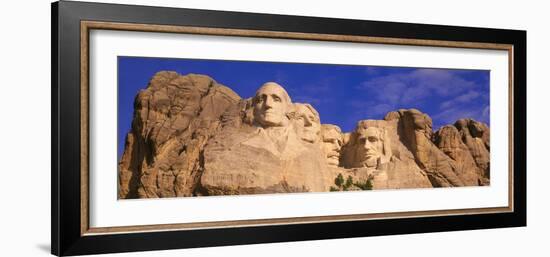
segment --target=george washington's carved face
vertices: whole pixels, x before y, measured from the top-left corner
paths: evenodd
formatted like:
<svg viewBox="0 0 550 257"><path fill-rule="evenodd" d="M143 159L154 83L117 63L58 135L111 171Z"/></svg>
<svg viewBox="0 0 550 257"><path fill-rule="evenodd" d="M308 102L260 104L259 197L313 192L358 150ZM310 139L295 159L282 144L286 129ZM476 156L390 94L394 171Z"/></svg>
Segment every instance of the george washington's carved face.
<svg viewBox="0 0 550 257"><path fill-rule="evenodd" d="M254 110L254 121L263 127L280 127L288 125L288 119L286 115L291 106L290 98L284 88L278 84L273 82L268 82L258 89L253 100Z"/></svg>

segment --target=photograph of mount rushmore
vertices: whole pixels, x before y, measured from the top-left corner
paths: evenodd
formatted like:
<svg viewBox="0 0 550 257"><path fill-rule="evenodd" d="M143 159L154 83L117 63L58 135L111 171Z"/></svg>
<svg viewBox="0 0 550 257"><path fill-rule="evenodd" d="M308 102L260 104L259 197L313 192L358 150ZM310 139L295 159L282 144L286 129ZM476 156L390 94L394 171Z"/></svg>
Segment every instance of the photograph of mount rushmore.
<svg viewBox="0 0 550 257"><path fill-rule="evenodd" d="M490 186L489 71L424 68L218 60L158 58L119 56L118 61L118 199L152 198L343 191L415 189L484 186Z"/></svg>

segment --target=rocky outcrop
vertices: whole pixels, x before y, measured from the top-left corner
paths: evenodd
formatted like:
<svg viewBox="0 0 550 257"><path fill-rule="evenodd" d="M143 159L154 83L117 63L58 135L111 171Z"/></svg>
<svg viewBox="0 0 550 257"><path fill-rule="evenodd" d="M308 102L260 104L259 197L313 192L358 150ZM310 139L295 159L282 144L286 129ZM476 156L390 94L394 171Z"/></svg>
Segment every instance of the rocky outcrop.
<svg viewBox="0 0 550 257"><path fill-rule="evenodd" d="M218 130L222 114L230 107L238 103L240 97L230 89L203 75L190 74L186 76L182 76L174 72L159 72L151 80L146 89L139 92L135 99L134 108L134 116L131 130L127 136L125 149L119 165L119 198L137 198L193 196L202 170L201 161L205 144Z"/></svg>
<svg viewBox="0 0 550 257"><path fill-rule="evenodd" d="M200 195L211 195L246 194L291 192L328 191L325 181L326 169L326 163L318 143L318 139L313 143L301 139L296 131L294 120L287 127L278 127L266 128L254 126L252 120L246 118L248 112L250 116L251 99L241 101L240 108L228 110L225 115L220 132L213 137L205 149L204 168L200 183L201 190Z"/></svg>
<svg viewBox="0 0 550 257"><path fill-rule="evenodd" d="M224 115L222 129L212 139L205 149L204 169L200 182L201 194L210 195L245 194L266 193L328 191L328 187L326 181L328 174L327 164L320 143L320 135L321 127L319 114L310 104L293 103L284 89L280 85L273 83L267 83L259 89L256 97L249 99L242 100L237 108L230 108ZM271 99L275 95L279 95L277 99Z"/></svg>
<svg viewBox="0 0 550 257"><path fill-rule="evenodd" d="M478 185L481 173L476 165L471 153L462 140L458 130L453 125L449 125L443 127L434 134L434 144L446 155L451 159L446 161L450 163L454 171L464 185Z"/></svg>
<svg viewBox="0 0 550 257"><path fill-rule="evenodd" d="M398 131L404 143L414 156L418 166L426 172L432 184L437 187L458 186L476 186L480 184L481 179L477 166L472 163L472 154L461 142L458 131L448 126L444 126L434 134L432 131L432 122L429 116L414 109L408 110L401 110L389 113L385 118L387 120L398 120Z"/></svg>
<svg viewBox="0 0 550 257"><path fill-rule="evenodd" d="M489 128L486 124L470 119L460 119L454 125L458 130L463 142L467 147L481 173L481 184L488 185L490 177L490 132Z"/></svg>
<svg viewBox="0 0 550 257"><path fill-rule="evenodd" d="M357 172L368 173L372 173L373 188L387 188L391 189L410 188L418 188L433 187L425 171L419 168L415 160L415 156L411 152L404 144L398 132L399 126L398 120L393 120L363 120L358 122L356 130L350 134L349 142L342 147L342 166L349 169L353 169ZM382 135L380 137L382 141L387 141L380 149L380 157L375 167L369 167L368 162L363 165L358 159L357 153L360 153L359 149L363 147L360 139L364 130L368 132L370 128L376 128ZM368 133L364 136L370 136Z"/></svg>
<svg viewBox="0 0 550 257"><path fill-rule="evenodd" d="M319 114L310 104L293 102L283 87L275 83L265 83L252 98L243 99L229 88L204 75L190 74L183 76L173 72L159 72L151 80L147 87L136 95L131 132L127 134L124 152L119 163L119 198L144 198L271 193L342 191L355 190L417 188L488 185L490 179L489 126L470 119L460 119L453 125L447 125L433 132L431 117L415 109L404 109L388 113L383 120L360 120L354 131L343 133L337 125L321 124Z"/></svg>

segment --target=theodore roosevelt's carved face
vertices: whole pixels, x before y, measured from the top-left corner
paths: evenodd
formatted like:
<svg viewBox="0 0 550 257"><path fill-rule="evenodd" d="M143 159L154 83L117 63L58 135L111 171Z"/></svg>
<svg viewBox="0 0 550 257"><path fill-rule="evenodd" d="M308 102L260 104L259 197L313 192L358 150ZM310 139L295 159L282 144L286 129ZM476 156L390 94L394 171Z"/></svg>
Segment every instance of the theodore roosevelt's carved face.
<svg viewBox="0 0 550 257"><path fill-rule="evenodd" d="M339 166L340 160L340 154L343 143L343 136L339 127L334 125L324 124L322 127L322 148L325 154L327 160L327 164L331 166Z"/></svg>
<svg viewBox="0 0 550 257"><path fill-rule="evenodd" d="M305 142L313 143L318 141L321 127L319 115L310 104L301 104L297 103L299 104L295 104L296 120L296 124L298 128L298 132L302 140L307 141Z"/></svg>
<svg viewBox="0 0 550 257"><path fill-rule="evenodd" d="M254 107L254 121L263 127L280 127L288 125L288 118L286 115L291 106L290 98L284 88L278 84L273 82L269 82L261 86L257 91L253 101Z"/></svg>

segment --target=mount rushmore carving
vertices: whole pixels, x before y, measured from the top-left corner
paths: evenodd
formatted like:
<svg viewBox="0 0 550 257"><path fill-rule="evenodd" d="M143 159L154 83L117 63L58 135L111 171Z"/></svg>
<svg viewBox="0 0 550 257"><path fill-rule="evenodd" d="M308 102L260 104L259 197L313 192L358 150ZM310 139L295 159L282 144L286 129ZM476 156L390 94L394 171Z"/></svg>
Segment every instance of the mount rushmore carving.
<svg viewBox="0 0 550 257"><path fill-rule="evenodd" d="M487 125L470 119L462 119L433 133L431 117L415 109L403 109L388 113L383 120L360 120L354 131L344 134L338 126L320 123L321 116L309 103L294 103L282 85L270 81L261 85L253 98L243 99L229 88L204 75L189 74L185 76L163 71L154 76L146 89L140 91L135 98L132 126L126 137L125 147L118 169L119 184L118 195L119 199L297 192L319 192L376 189L426 188L435 187L476 186L489 185L489 129Z"/></svg>

